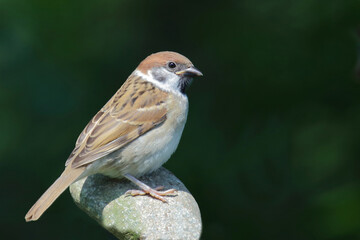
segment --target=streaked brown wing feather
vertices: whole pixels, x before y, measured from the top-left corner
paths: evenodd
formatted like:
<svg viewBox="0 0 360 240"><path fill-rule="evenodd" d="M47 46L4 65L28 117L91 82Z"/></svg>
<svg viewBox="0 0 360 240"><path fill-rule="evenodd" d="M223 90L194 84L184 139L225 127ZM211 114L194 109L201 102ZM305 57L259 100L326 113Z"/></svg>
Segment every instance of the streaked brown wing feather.
<svg viewBox="0 0 360 240"><path fill-rule="evenodd" d="M72 167L78 167L86 165L122 147L163 122L166 118L167 110L164 103L167 97L167 93L156 88L150 83L143 80L139 77L130 76L124 84L112 98L107 103L93 118L88 124L78 138L74 149L67 160L65 165L72 164Z"/></svg>

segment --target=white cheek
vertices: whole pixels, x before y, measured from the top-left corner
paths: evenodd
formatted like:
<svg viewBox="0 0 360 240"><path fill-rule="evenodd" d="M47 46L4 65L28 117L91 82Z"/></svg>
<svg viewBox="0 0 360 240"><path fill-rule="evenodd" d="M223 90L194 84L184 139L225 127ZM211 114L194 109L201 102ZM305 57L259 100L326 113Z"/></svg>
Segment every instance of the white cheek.
<svg viewBox="0 0 360 240"><path fill-rule="evenodd" d="M169 72L166 70L162 70L163 77L166 77L167 80L163 82L154 79L152 72L150 70L145 74L138 70L135 70L133 74L140 77L149 82L150 82L162 90L168 92L170 92L184 99L187 99L184 94L181 93L179 89L179 85L180 77L174 73Z"/></svg>
<svg viewBox="0 0 360 240"><path fill-rule="evenodd" d="M134 70L134 74L141 77L145 80L152 83L156 86L165 91L170 92L174 94L183 98L187 98L180 92L178 84L180 80L180 77L174 73L168 72L167 70L163 69L161 71L162 76L166 78L166 81L162 82L155 80L153 76L152 71L150 70L145 74L138 70Z"/></svg>
<svg viewBox="0 0 360 240"><path fill-rule="evenodd" d="M166 81L162 83L166 86L166 87L170 89L175 90L177 91L179 87L178 88L180 78L179 77L179 76L164 69L161 69L162 75L166 77Z"/></svg>

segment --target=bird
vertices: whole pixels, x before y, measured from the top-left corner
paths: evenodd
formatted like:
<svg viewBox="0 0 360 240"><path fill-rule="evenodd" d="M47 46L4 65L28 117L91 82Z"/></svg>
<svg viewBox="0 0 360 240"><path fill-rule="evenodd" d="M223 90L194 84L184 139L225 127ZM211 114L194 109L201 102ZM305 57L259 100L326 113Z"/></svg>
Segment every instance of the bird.
<svg viewBox="0 0 360 240"><path fill-rule="evenodd" d="M75 147L66 161L64 170L60 176L45 192L30 209L25 216L26 221L36 221L71 184L85 177L95 174L102 174L112 178L125 178L138 186L141 190L130 190L125 193L133 196L142 195L149 195L156 199L166 202L165 196L175 193L175 189L160 191L163 187L152 188L137 179L145 174L153 172L165 163L175 151L179 143L188 116L188 98L185 92L194 78L203 75L192 63L189 59L178 53L170 51L162 51L150 55L143 60L131 74L116 93L112 97L90 121L83 130L75 143Z"/></svg>

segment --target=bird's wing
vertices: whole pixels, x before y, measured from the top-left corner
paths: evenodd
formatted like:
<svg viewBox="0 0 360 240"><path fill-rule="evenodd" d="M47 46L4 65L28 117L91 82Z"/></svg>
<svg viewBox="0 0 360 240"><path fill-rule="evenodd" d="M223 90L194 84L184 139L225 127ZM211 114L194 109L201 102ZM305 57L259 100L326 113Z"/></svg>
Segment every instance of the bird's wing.
<svg viewBox="0 0 360 240"><path fill-rule="evenodd" d="M93 118L88 124L78 138L74 149L65 164L66 166L70 164L75 168L86 165L114 151L119 149L160 124L166 119L167 110L165 105L165 101L168 96L167 93L156 88L150 83L145 81L139 77L131 75L121 88Z"/></svg>

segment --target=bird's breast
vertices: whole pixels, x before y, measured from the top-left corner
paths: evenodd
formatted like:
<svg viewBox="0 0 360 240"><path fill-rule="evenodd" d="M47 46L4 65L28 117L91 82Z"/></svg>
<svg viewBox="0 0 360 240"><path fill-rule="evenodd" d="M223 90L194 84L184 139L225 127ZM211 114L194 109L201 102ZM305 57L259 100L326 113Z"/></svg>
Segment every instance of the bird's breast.
<svg viewBox="0 0 360 240"><path fill-rule="evenodd" d="M138 138L123 148L111 155L113 159L108 159L103 174L113 177L121 177L126 173L131 174L137 177L155 170L167 161L175 151L178 145L186 122L188 110L188 101L186 96L169 95L169 96L165 104L167 108L166 120L161 124Z"/></svg>

